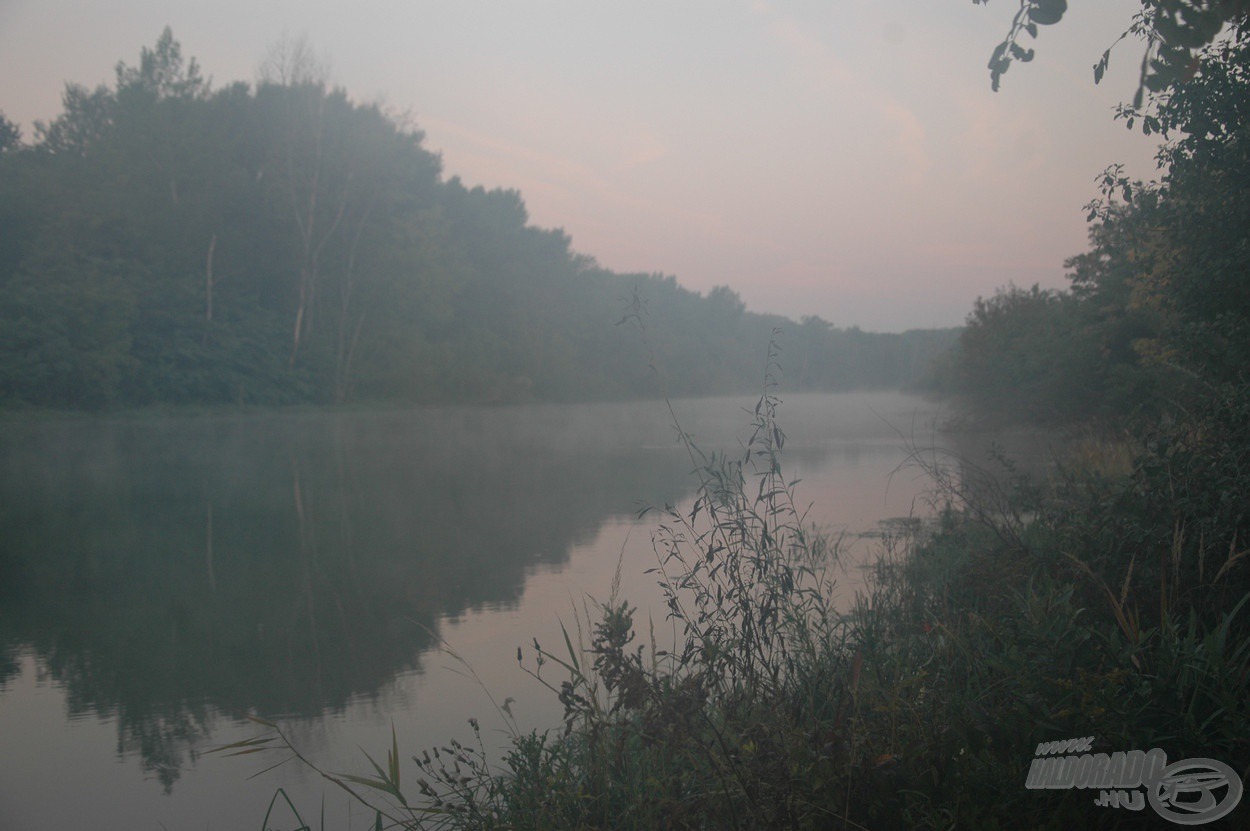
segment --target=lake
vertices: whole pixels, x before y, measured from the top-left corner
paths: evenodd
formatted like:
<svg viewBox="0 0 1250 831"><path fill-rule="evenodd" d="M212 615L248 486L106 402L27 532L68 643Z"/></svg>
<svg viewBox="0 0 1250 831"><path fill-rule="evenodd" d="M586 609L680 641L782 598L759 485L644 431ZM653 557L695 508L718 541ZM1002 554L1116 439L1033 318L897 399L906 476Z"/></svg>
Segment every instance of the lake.
<svg viewBox="0 0 1250 831"><path fill-rule="evenodd" d="M494 704L506 702L521 728L558 726L562 711L555 697L517 667L517 647L561 644L560 620L573 627L578 610L607 595L619 562L622 594L640 608L635 621L669 629L652 576L655 514L637 518L641 506L688 503L695 481L664 402L317 412L5 420L0 441L0 828L203 829L259 828L275 789L282 787L316 828L324 794L327 828L364 828L372 817L294 762L248 779L281 757L204 755L210 748L258 734L247 713L279 720L305 754L334 772L368 772L362 749L384 756L394 725L403 759L452 738L469 739L468 717L478 718L488 744L504 745L504 722ZM882 520L929 514L927 478L904 463L908 442L933 443L934 405L900 393L783 396L778 418L788 437L781 460L813 522L846 536L841 589L848 598L861 578L857 564L874 555ZM705 448L735 451L749 433L751 399L717 398L673 402L680 423ZM271 825L293 828L285 813Z"/></svg>

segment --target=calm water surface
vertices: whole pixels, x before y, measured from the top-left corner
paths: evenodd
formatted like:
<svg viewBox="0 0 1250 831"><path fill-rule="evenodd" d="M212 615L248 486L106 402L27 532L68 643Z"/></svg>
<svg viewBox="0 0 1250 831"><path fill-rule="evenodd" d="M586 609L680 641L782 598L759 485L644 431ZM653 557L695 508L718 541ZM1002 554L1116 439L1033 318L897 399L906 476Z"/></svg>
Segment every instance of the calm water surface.
<svg viewBox="0 0 1250 831"><path fill-rule="evenodd" d="M565 406L427 408L399 411L7 422L0 440L0 828L187 829L259 828L271 796L282 786L316 828L323 794L328 828L365 828L370 817L293 763L249 779L278 758L204 756L207 749L256 734L246 713L279 719L307 755L333 771L366 772L361 748L383 754L394 724L404 756L470 733L466 719L477 716L488 743L504 744L503 721L491 703L508 699L521 728L558 725L559 703L516 666L517 646L560 644L559 621L571 622L588 597L606 597L619 561L623 594L665 629L658 591L644 570L654 565L651 517L636 519L640 505L681 504L691 498L690 466L662 402ZM849 536L852 562L872 556L880 521L929 513L926 479L904 467L905 440L932 443L934 408L915 397L878 393L786 396L779 417L788 437L782 459L814 521ZM749 434L746 398L674 402L683 425L707 448L734 449ZM860 577L853 565L840 579L849 595Z"/></svg>

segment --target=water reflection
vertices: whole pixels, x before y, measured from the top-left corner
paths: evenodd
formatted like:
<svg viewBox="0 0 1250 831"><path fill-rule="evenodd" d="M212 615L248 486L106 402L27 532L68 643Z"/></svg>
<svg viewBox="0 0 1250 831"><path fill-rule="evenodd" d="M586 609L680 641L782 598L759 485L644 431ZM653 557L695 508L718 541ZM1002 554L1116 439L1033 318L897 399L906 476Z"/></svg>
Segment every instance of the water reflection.
<svg viewBox="0 0 1250 831"><path fill-rule="evenodd" d="M9 422L0 445L0 683L19 674L22 654L30 652L67 697L70 716L91 714L116 720L118 756L135 754L168 792L208 733L215 713L315 716L376 695L398 673L418 670L442 620L476 610L511 607L536 564L561 565L573 546L589 541L608 518L629 514L640 500L678 503L690 487L690 460L676 448L663 406L639 404L552 408L448 408L390 412ZM816 445L794 450L792 458L816 465L832 448ZM711 423L704 432L716 438L722 427Z"/></svg>
<svg viewBox="0 0 1250 831"><path fill-rule="evenodd" d="M277 782L306 806L319 803L321 782L288 765L256 782L245 778L272 763L255 757L196 761L199 748L252 735L243 713L276 716L330 770L349 770L362 761L358 751L388 744L394 724L406 749L462 735L467 716L488 717L489 703L432 649L434 637L446 637L499 698L516 695L514 707L533 727L558 724L559 705L518 670L512 657L519 644L559 642L559 621L585 594L606 595L619 556L629 566L622 591L664 627L651 567L650 520L632 521L639 503L687 505L693 480L663 402L566 407L442 408L403 411L5 422L0 433L0 744L13 751L0 756L0 826L79 825L81 804L90 802L94 828L249 826L259 821ZM911 514L926 485L910 470L888 477L904 456L899 435L917 435L918 401L905 395L789 396L781 409L787 475L801 478L800 499L815 504L811 520L856 535L888 517ZM677 414L704 446L734 450L747 429L749 399L674 401ZM79 806L50 792L53 783L71 782Z"/></svg>

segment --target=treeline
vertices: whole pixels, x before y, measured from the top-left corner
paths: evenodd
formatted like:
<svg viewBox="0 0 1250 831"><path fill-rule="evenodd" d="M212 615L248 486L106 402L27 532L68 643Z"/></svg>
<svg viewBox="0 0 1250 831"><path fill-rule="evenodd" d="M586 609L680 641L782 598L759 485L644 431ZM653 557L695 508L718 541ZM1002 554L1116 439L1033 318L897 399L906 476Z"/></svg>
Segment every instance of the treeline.
<svg viewBox="0 0 1250 831"><path fill-rule="evenodd" d="M938 371L940 386L963 397L980 419L1068 424L1090 420L1119 425L1191 413L1200 402L1246 401L1247 368L1250 364L1250 181L1250 46L1243 37L1206 53L1193 79L1160 96L1150 108L1121 108L1118 116L1149 134L1161 133L1170 138L1158 155L1161 180L1150 183L1130 181L1116 165L1103 176L1103 198L1090 205L1090 250L1068 260L1070 287L1063 291L1011 287L976 303L956 348Z"/></svg>
<svg viewBox="0 0 1250 831"><path fill-rule="evenodd" d="M60 116L36 127L30 144L0 115L0 404L77 408L177 404L560 399L724 393L759 387L766 344L774 327L784 327L783 347L798 356L790 388L900 387L917 379L929 354L953 333L874 334L747 312L735 292L721 287L704 296L684 289L671 276L614 274L572 251L567 234L531 227L519 192L473 188L442 176L441 159L423 146L423 133L403 120L327 86L299 50L288 50L254 87L240 82L214 90L166 29L153 49L144 49L137 67L119 63L113 88L67 85Z"/></svg>

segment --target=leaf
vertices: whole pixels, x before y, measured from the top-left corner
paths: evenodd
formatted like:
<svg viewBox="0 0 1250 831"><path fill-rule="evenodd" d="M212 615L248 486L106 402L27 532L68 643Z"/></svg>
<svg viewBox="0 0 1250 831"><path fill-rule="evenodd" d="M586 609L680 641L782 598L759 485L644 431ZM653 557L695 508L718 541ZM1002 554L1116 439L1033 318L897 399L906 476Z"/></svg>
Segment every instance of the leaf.
<svg viewBox="0 0 1250 831"><path fill-rule="evenodd" d="M1028 16L1032 22L1043 25L1052 25L1060 21L1067 9L1067 0L1035 0L1034 5L1029 9Z"/></svg>
<svg viewBox="0 0 1250 831"><path fill-rule="evenodd" d="M391 784L382 779L375 779L349 774L338 774L339 777L347 781L396 796L399 796Z"/></svg>
<svg viewBox="0 0 1250 831"><path fill-rule="evenodd" d="M398 789L400 785L399 756L397 745L396 730L392 722L392 748L388 760L388 765L390 773L390 779Z"/></svg>
<svg viewBox="0 0 1250 831"><path fill-rule="evenodd" d="M229 756L241 755L271 749L271 743L277 740L274 736L263 736L243 740L210 749L208 753L222 753Z"/></svg>
<svg viewBox="0 0 1250 831"><path fill-rule="evenodd" d="M256 747L240 750L225 755L232 757L257 753L264 752L272 748L267 747ZM215 750L221 750L219 748Z"/></svg>
<svg viewBox="0 0 1250 831"><path fill-rule="evenodd" d="M1026 50L1015 43L1010 44L1010 50L1013 57L1023 62L1030 62L1034 57L1034 50L1030 49Z"/></svg>
<svg viewBox="0 0 1250 831"><path fill-rule="evenodd" d="M386 781L386 774L383 770L369 754L365 752L365 756L377 773L378 773L379 781Z"/></svg>
<svg viewBox="0 0 1250 831"><path fill-rule="evenodd" d="M577 654L572 645L570 637L566 628L561 621L561 629L573 669L580 675L581 674L580 667L577 657Z"/></svg>
<svg viewBox="0 0 1250 831"><path fill-rule="evenodd" d="M284 800L297 820L301 824L295 831L306 831L309 827L302 819L289 797L285 792L283 788L279 787L270 802L262 823L262 828L269 828L269 819L279 796Z"/></svg>

